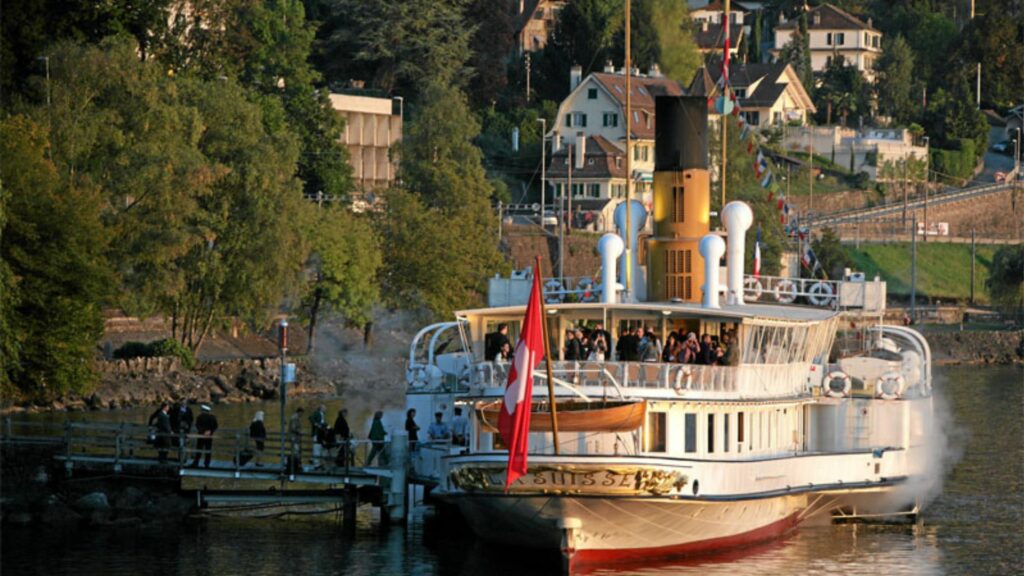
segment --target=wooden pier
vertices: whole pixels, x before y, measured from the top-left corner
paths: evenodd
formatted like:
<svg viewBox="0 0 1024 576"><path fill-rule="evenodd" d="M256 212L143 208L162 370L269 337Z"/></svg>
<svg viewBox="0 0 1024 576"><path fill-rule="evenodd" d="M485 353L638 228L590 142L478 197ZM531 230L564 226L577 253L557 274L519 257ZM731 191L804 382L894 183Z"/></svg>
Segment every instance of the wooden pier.
<svg viewBox="0 0 1024 576"><path fill-rule="evenodd" d="M206 452L196 449L198 434L168 436L164 460L155 444L154 430L149 426L131 423L65 421L61 423L46 423L6 418L0 432L0 446L36 447L50 451L67 476L122 476L128 478L177 479L179 491L196 499L196 512L201 515L278 516L284 515L343 512L345 524L353 525L357 506L364 502L379 507L382 522L403 522L406 516L410 481L414 479L408 474L407 439L405 433L396 431L391 439L379 445L373 462L367 462L375 444L368 440L351 440L314 453L314 443L307 433L296 441L270 429L262 453L245 430L220 429L213 435L209 466L205 465ZM288 460L293 457L301 466L288 466Z"/></svg>

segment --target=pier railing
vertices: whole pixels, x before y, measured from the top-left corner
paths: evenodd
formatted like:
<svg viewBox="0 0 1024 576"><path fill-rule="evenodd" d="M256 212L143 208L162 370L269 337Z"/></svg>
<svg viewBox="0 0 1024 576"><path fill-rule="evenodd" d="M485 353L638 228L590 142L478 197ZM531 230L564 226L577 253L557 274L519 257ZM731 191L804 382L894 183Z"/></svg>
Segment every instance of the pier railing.
<svg viewBox="0 0 1024 576"><path fill-rule="evenodd" d="M81 421L41 422L7 417L0 428L0 444L31 447L49 447L69 471L77 467L108 466L118 473L128 467L177 472L194 466L205 468L206 456L209 452L210 469L221 470L262 470L289 473L303 472L356 473L371 468L387 469L390 465L391 441L377 442L364 439L339 440L327 446L319 445L307 432L296 438L285 435L284 457L299 462L298 466L281 466L281 431L269 430L261 451L246 429L221 429L211 436L195 434L158 435L153 427L132 422L87 422ZM212 440L210 448L204 449L200 440Z"/></svg>
<svg viewBox="0 0 1024 576"><path fill-rule="evenodd" d="M721 366L652 362L574 361L558 361L552 363L552 374L556 384L575 391L581 396L620 397L638 389L653 390L669 390L681 397L778 398L809 393L811 366L805 363ZM482 362L477 365L474 384L487 388L504 387L511 367L510 363ZM546 378L545 370L537 369L534 376L539 378Z"/></svg>

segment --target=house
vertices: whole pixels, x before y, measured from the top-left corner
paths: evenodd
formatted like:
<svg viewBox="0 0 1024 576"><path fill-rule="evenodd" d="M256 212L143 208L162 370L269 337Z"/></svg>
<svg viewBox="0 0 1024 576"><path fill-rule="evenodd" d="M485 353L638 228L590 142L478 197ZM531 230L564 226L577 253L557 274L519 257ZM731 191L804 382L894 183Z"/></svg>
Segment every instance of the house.
<svg viewBox="0 0 1024 576"><path fill-rule="evenodd" d="M855 66L869 82L873 82L875 78L873 66L881 54L881 32L874 28L870 18L865 22L846 12L830 4L823 4L807 12L807 23L811 56L811 67L814 72L823 72L835 57L842 56L847 64ZM799 19L794 19L781 23L775 27L775 34L773 54L777 56L783 47L787 45L799 28Z"/></svg>
<svg viewBox="0 0 1024 576"><path fill-rule="evenodd" d="M776 126L790 123L806 124L807 115L816 111L813 103L792 67L783 63L752 63L748 64L731 64L730 69L730 88L736 96L741 114L752 127ZM718 65L699 69L689 89L690 95L702 95L712 99L718 97L721 69Z"/></svg>
<svg viewBox="0 0 1024 576"><path fill-rule="evenodd" d="M352 89L351 93L330 93L331 106L346 120L341 140L349 151L349 162L353 169L353 178L356 185L362 192L369 192L375 189L389 187L394 183L398 165L397 157L392 155L392 147L402 139L403 120L400 105L396 113L395 101L391 98L372 96L362 91Z"/></svg>
<svg viewBox="0 0 1024 576"><path fill-rule="evenodd" d="M786 131L781 144L785 149L805 152L811 148L815 154L829 159L839 166L848 169L854 173L865 171L871 179L882 181L892 178L894 173L900 174L903 166L908 163L913 174L913 170L924 171L930 158L927 138L915 138L907 128L865 128L861 130L837 126L805 126Z"/></svg>
<svg viewBox="0 0 1024 576"><path fill-rule="evenodd" d="M590 228L595 231L614 231L613 211L619 200L625 197L626 176L624 151L600 134L581 138L577 137L573 145L564 147L553 153L547 172L556 200L554 210L569 209L568 192L571 167L572 203L571 207L573 228Z"/></svg>
<svg viewBox="0 0 1024 576"><path fill-rule="evenodd" d="M566 0L519 0L514 23L517 50L520 55L529 52L538 51L544 48L554 27L558 12L566 5Z"/></svg>
<svg viewBox="0 0 1024 576"><path fill-rule="evenodd" d="M723 26L719 23L713 23L708 20L702 20L694 23L694 40L700 52L705 55L720 55L724 45ZM730 24L729 28L730 34L730 58L738 61L741 48L745 40L744 28L742 24Z"/></svg>
<svg viewBox="0 0 1024 576"><path fill-rule="evenodd" d="M691 20L695 22L707 22L720 25L724 15L724 3L720 0L716 0L698 8L691 9L690 14ZM736 25L743 25L746 17L746 10L734 3L730 7L730 23Z"/></svg>
<svg viewBox="0 0 1024 576"><path fill-rule="evenodd" d="M577 141L580 135L587 138L599 136L603 138L593 144L587 142L587 150L606 149L609 144L624 154L627 124L630 129L632 144L631 174L622 176L632 182L634 198L650 204L654 165L655 95L683 95L684 89L677 81L661 76L655 66L647 76L634 72L631 82L632 117L627 123L625 113L625 75L623 70L616 70L608 64L602 72L594 72L582 79L582 68L574 66L570 74L570 94L560 104L555 125L549 132L553 150L556 154ZM558 184L568 184L556 177L550 181L556 192ZM608 191L614 197L614 188L601 188Z"/></svg>

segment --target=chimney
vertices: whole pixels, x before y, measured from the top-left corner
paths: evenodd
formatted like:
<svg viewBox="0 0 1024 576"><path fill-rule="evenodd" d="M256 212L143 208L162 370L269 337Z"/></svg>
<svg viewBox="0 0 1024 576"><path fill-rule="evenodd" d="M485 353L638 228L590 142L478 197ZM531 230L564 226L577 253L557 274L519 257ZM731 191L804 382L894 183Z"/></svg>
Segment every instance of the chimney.
<svg viewBox="0 0 1024 576"><path fill-rule="evenodd" d="M604 67L603 72L611 74L615 72L615 68L613 63L611 60L607 60Z"/></svg>
<svg viewBox="0 0 1024 576"><path fill-rule="evenodd" d="M576 155L575 162L575 169L584 169L586 151L586 143L587 139L585 133L581 131L576 133L576 144L575 151Z"/></svg>
<svg viewBox="0 0 1024 576"><path fill-rule="evenodd" d="M523 14L525 10L525 0L520 0L519 3L519 7L518 14Z"/></svg>
<svg viewBox="0 0 1024 576"><path fill-rule="evenodd" d="M613 304L617 302L617 292L620 287L616 280L616 261L624 253L624 244L621 237L613 233L605 233L598 242L598 251L601 257L602 289L602 303Z"/></svg>
<svg viewBox="0 0 1024 576"><path fill-rule="evenodd" d="M705 265L705 283L703 289L702 308L720 309L719 298L719 279L720 259L725 254L726 248L725 243L720 236L713 234L707 234L701 240L699 246L699 253L703 257Z"/></svg>
<svg viewBox="0 0 1024 576"><path fill-rule="evenodd" d="M575 65L571 67L570 74L570 91L574 90L580 83L582 79L582 67L579 65Z"/></svg>
<svg viewBox="0 0 1024 576"><path fill-rule="evenodd" d="M872 28L873 22L872 18L870 16L867 20L867 26L868 28Z"/></svg>
<svg viewBox="0 0 1024 576"><path fill-rule="evenodd" d="M653 63L649 71L649 76L653 78L662 78L663 76L657 63Z"/></svg>
<svg viewBox="0 0 1024 576"><path fill-rule="evenodd" d="M736 305L744 305L744 296L743 275L745 244L745 234L753 222L753 212L746 203L739 201L728 202L722 211L722 220L726 227L728 239L727 248L727 304Z"/></svg>

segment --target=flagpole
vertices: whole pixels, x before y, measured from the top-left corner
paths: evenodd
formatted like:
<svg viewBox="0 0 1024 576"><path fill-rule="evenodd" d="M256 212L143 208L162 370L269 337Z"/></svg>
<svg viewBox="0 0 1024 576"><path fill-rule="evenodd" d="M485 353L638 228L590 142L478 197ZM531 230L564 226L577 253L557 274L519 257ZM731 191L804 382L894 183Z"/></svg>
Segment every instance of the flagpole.
<svg viewBox="0 0 1024 576"><path fill-rule="evenodd" d="M560 451L559 449L557 415L557 411L554 390L554 382L552 372L551 362L550 343L548 335L547 318L543 293L541 293L539 300L540 308L542 335L546 367L548 392L551 415L553 442L555 455L559 455ZM542 277L541 259L539 255L536 258L535 273Z"/></svg>
<svg viewBox="0 0 1024 576"><path fill-rule="evenodd" d="M724 208L726 195L727 143L727 115L726 111L728 104L728 65L729 55L730 33L729 12L730 14L730 0L725 0L722 22L722 27L724 34L723 57L724 66L723 71L722 106L721 123L722 158L721 159L722 166L721 183L721 197L719 211L719 219Z"/></svg>

